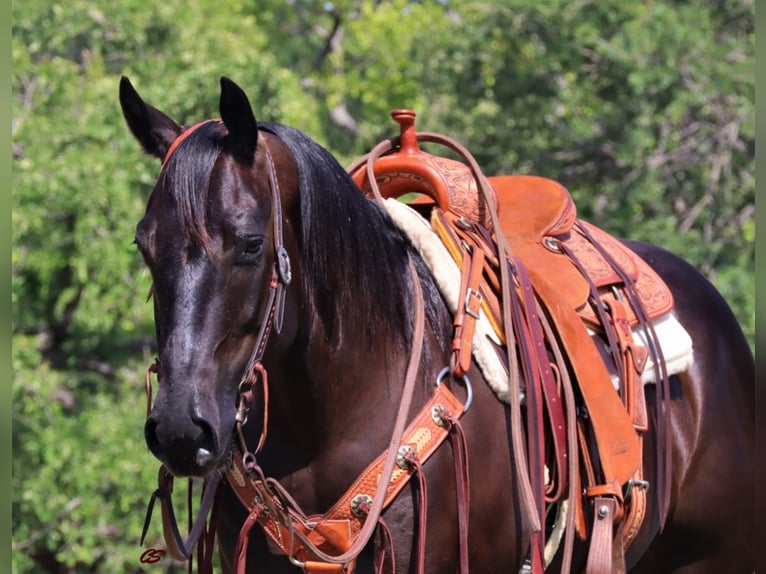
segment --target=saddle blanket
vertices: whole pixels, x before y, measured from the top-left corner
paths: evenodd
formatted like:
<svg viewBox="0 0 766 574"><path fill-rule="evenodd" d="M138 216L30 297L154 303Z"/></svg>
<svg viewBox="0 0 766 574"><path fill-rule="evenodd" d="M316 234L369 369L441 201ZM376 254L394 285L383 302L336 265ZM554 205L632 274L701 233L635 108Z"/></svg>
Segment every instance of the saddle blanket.
<svg viewBox="0 0 766 574"><path fill-rule="evenodd" d="M429 222L409 206L396 199L390 198L383 201L385 209L399 229L407 235L430 269L443 296L453 314L457 311L460 286L460 269L440 239L433 231ZM476 324L472 347L473 356L488 383L501 401L509 402L508 376L493 346L502 344L482 311ZM666 365L668 375L676 374L686 370L692 365L693 353L691 337L671 311L654 321L653 324ZM656 383L654 364L650 359L641 375L644 384ZM637 343L645 346L649 345L647 335L638 327L633 330L633 336ZM613 376L613 382L617 388L618 380Z"/></svg>

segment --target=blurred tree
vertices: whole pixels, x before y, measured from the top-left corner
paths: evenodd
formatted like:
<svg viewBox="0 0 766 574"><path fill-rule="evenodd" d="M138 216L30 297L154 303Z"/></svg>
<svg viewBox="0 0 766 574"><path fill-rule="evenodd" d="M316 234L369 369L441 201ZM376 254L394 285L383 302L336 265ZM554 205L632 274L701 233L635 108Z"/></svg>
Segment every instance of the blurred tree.
<svg viewBox="0 0 766 574"><path fill-rule="evenodd" d="M731 302L752 344L754 337L754 2L749 0L702 3L663 0L646 3L617 1L488 2L408 1L311 3L296 0L268 13L270 45L279 45L291 36L303 39L290 49L277 52L281 65L302 70L304 87L324 104L323 132L335 153L348 162L397 129L387 118L390 108L415 107L421 128L457 136L475 155L487 173L533 173L559 180L571 190L581 215L617 235L656 242L682 255L708 276Z"/></svg>
<svg viewBox="0 0 766 574"><path fill-rule="evenodd" d="M257 116L304 129L346 164L397 129L387 114L392 108L415 107L420 129L451 134L474 152L487 173L535 173L557 179L572 191L582 216L619 235L650 240L680 253L708 275L731 303L752 342L754 337L754 3L750 0L620 2L504 0L481 2L370 0L305 1L168 0L154 4L136 0L27 1L13 5L13 363L15 374L13 385L13 568L17 572L136 571L141 550L136 545L147 495L152 491L156 463L143 445L142 369L154 356L150 305L143 305L150 281L130 243L159 166L142 155L122 120L116 91L120 75L128 75L145 98L184 124L217 115L218 77L226 74L251 95Z"/></svg>

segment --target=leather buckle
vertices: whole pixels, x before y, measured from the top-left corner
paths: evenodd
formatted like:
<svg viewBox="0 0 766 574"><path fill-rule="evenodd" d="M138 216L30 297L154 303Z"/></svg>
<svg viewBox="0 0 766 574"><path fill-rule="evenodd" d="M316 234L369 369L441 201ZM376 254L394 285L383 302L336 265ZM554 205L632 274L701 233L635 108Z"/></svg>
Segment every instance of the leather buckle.
<svg viewBox="0 0 766 574"><path fill-rule="evenodd" d="M480 318L479 311L484 298L480 292L469 287L466 292L464 304L465 313L478 321ZM471 305L472 300L476 303L475 310Z"/></svg>

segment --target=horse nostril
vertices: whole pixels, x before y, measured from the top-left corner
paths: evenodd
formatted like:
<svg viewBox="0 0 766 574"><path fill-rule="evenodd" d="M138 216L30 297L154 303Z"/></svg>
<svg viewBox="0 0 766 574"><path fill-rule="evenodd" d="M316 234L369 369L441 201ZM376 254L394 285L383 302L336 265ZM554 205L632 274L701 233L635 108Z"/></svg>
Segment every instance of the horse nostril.
<svg viewBox="0 0 766 574"><path fill-rule="evenodd" d="M200 467L204 467L214 459L217 446L216 435L211 425L206 420L194 417L192 420L201 432L201 436L198 436L197 444L198 448L195 455L195 461Z"/></svg>
<svg viewBox="0 0 766 574"><path fill-rule="evenodd" d="M146 421L144 430L146 443L152 453L156 455L162 450L157 433L157 429L158 425L157 421L150 417Z"/></svg>
<svg viewBox="0 0 766 574"><path fill-rule="evenodd" d="M218 439L213 425L206 420L195 416L172 416L176 413L162 415L152 413L146 421L144 430L146 443L150 451L170 469L176 476L202 476L214 466L218 457Z"/></svg>

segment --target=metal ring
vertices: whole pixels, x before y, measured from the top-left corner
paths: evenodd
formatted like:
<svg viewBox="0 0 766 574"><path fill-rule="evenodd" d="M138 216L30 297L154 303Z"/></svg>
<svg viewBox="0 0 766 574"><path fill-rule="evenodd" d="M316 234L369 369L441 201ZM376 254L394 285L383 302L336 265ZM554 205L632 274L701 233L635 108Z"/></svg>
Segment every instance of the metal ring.
<svg viewBox="0 0 766 574"><path fill-rule="evenodd" d="M248 415L249 409L238 409L235 415L235 423L236 423L242 426L246 425L248 419Z"/></svg>
<svg viewBox="0 0 766 574"><path fill-rule="evenodd" d="M441 383L441 382L444 378L450 371L450 367L444 367L437 376L436 381L436 386L438 387Z"/></svg>
<svg viewBox="0 0 766 574"><path fill-rule="evenodd" d="M468 411L472 403L473 397L473 391L471 382L467 375L463 375L462 377L465 388L466 386L467 395L463 410L464 413ZM436 382L436 386L438 387L447 374L451 372L450 367L444 367L437 376Z"/></svg>
<svg viewBox="0 0 766 574"><path fill-rule="evenodd" d="M546 236L544 240L544 244L549 250L560 253L562 251L557 238L550 236Z"/></svg>
<svg viewBox="0 0 766 574"><path fill-rule="evenodd" d="M277 270L279 278L282 284L286 286L290 284L292 277L290 258L284 246L280 245L277 248Z"/></svg>
<svg viewBox="0 0 766 574"><path fill-rule="evenodd" d="M255 455L251 452L247 451L242 457L242 463L245 469L249 470L248 462L249 464L251 461L254 466L256 464L256 460Z"/></svg>
<svg viewBox="0 0 766 574"><path fill-rule="evenodd" d="M467 375L463 375L463 380L466 387L467 392L467 396L464 405L464 413L468 411L472 403L473 397L473 392L472 385Z"/></svg>

